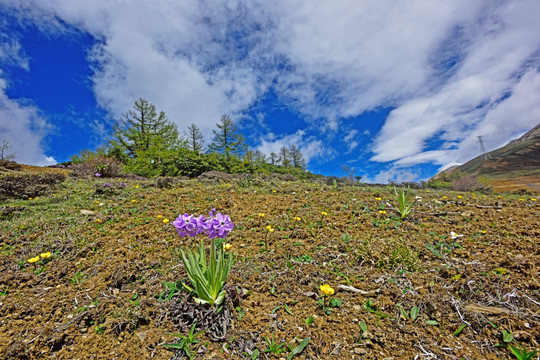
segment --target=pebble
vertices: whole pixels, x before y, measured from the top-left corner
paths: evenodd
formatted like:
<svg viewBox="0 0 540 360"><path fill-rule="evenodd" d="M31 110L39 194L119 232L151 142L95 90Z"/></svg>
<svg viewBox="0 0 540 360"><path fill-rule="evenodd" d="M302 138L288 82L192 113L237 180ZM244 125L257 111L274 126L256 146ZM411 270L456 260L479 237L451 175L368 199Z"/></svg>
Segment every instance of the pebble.
<svg viewBox="0 0 540 360"><path fill-rule="evenodd" d="M363 348L362 348L356 347L358 348L354 348L354 350L355 354L360 355L366 355L367 353L367 351Z"/></svg>

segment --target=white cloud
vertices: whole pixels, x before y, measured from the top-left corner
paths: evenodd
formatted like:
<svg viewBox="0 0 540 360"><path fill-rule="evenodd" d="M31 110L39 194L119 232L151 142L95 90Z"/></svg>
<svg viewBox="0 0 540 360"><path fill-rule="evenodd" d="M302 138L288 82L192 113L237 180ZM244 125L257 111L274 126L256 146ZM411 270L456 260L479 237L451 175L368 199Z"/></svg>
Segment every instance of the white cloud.
<svg viewBox="0 0 540 360"><path fill-rule="evenodd" d="M45 120L39 116L37 110L34 106L25 104L8 98L5 93L6 87L6 81L0 77L0 141L7 140L11 146L6 153L14 155L17 162L25 164L31 164L41 166L49 165L58 163L54 158L47 156L41 144L48 131L50 130L49 126Z"/></svg>
<svg viewBox="0 0 540 360"><path fill-rule="evenodd" d="M306 162L316 158L327 157L332 157L336 155L329 150L324 148L322 141L312 136L307 136L304 130L298 130L297 132L288 135L276 136L276 134L270 133L266 137L260 141L260 145L256 149L268 156L273 152L279 155L279 151L283 147L289 148L291 145L295 145L300 151Z"/></svg>
<svg viewBox="0 0 540 360"><path fill-rule="evenodd" d="M490 11L484 19L469 25L469 48L463 57L461 65L445 84L431 94L413 98L392 111L374 142L372 160L403 165L430 162L440 165L455 161L463 162L479 154L477 136L482 134L492 149L503 144L515 133L530 129L538 123L540 105L537 100L540 94L538 67L540 63L540 42L534 34L540 33L540 25L533 14L539 14L540 2L524 2L522 6L505 5ZM427 140L440 140L439 150L427 149Z"/></svg>

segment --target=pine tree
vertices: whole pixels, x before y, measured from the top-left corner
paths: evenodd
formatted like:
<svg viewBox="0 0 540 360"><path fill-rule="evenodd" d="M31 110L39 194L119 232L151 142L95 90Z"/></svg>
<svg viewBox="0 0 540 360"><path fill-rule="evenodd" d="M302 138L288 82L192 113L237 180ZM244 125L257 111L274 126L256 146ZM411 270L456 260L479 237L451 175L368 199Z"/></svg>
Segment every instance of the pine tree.
<svg viewBox="0 0 540 360"><path fill-rule="evenodd" d="M304 170L306 167L306 163L299 149L293 144L292 144L289 149L289 154L292 164L295 168L298 168Z"/></svg>
<svg viewBox="0 0 540 360"><path fill-rule="evenodd" d="M280 150L279 154L280 158L281 165L284 167L288 167L291 166L291 160L289 152L289 148L288 150L284 145Z"/></svg>
<svg viewBox="0 0 540 360"><path fill-rule="evenodd" d="M279 161L279 157L276 153L272 152L271 152L269 156L269 160L271 165L276 165Z"/></svg>
<svg viewBox="0 0 540 360"><path fill-rule="evenodd" d="M187 140L189 149L195 152L196 153L202 153L204 150L204 143L203 136L198 126L194 124L191 124L188 128Z"/></svg>
<svg viewBox="0 0 540 360"><path fill-rule="evenodd" d="M133 109L129 110L114 126L114 131L113 138L109 140L110 144L113 149L111 152L119 152L130 158L136 157L137 152L149 150L151 148L159 148L170 149L179 145L181 141L177 127L174 123L170 122L163 111L158 114L154 105L150 103L145 99L139 98L134 104Z"/></svg>
<svg viewBox="0 0 540 360"><path fill-rule="evenodd" d="M215 125L219 128L213 131L214 136L212 144L209 145L209 150L224 154L228 162L232 155L241 155L246 149L246 142L244 137L238 131L231 118L227 115L222 115L219 123Z"/></svg>

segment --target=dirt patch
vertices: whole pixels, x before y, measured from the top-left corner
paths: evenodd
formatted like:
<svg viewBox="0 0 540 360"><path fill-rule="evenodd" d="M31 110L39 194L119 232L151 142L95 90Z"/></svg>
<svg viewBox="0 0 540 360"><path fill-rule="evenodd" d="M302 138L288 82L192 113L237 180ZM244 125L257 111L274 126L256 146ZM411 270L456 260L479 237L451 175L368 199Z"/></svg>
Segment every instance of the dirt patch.
<svg viewBox="0 0 540 360"><path fill-rule="evenodd" d="M170 333L186 335L196 318L208 319L197 323L196 331L208 329L191 348L197 359L249 359L258 352L260 359L283 359L307 337L310 341L298 359L513 359L508 348L494 345L507 343L506 332L512 334L511 344L533 350L540 346L540 227L540 206L529 197L415 191L416 203L410 216L402 221L390 205L395 203L393 189L352 187L337 188L306 183L286 183L280 186L243 186L182 181L170 189L159 189L150 182L126 181L128 187L115 194L94 193L100 180L86 181L68 180L55 194L36 200L6 202L0 217L0 354L6 359L52 358L57 359L166 359L183 358L183 352L169 350L161 345L179 340ZM180 283L187 280L178 249L194 247L200 239L180 238L171 223L181 213L207 214L213 208L232 217L236 228L225 241L231 244L234 260L228 283L231 288L222 318L209 318L210 309L197 308ZM26 260L49 250L53 256L33 264ZM328 283L336 292L324 298L319 287Z"/></svg>

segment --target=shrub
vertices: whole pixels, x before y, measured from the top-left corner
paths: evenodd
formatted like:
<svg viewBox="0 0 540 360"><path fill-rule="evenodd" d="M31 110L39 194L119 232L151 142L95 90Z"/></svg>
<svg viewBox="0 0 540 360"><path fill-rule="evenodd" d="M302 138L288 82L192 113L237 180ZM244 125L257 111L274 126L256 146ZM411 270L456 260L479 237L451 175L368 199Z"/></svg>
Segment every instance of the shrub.
<svg viewBox="0 0 540 360"><path fill-rule="evenodd" d="M54 173L46 173L44 174L7 175L0 178L0 200L3 200L11 198L20 199L27 199L31 197L41 196L46 194L56 187L56 185L64 181L66 176L64 174Z"/></svg>
<svg viewBox="0 0 540 360"><path fill-rule="evenodd" d="M70 168L73 170L71 174L76 177L93 177L96 173L100 173L100 177L119 177L122 173L122 163L117 159L98 154L93 154L82 156L80 160Z"/></svg>
<svg viewBox="0 0 540 360"><path fill-rule="evenodd" d="M14 161L12 161L3 159L1 160L0 161L0 169L13 170L19 170L23 167L22 166Z"/></svg>
<svg viewBox="0 0 540 360"><path fill-rule="evenodd" d="M492 191L491 187L480 182L477 177L471 176L464 176L466 177L461 177L454 180L453 185L454 190L461 191L474 191L484 193L488 193Z"/></svg>

